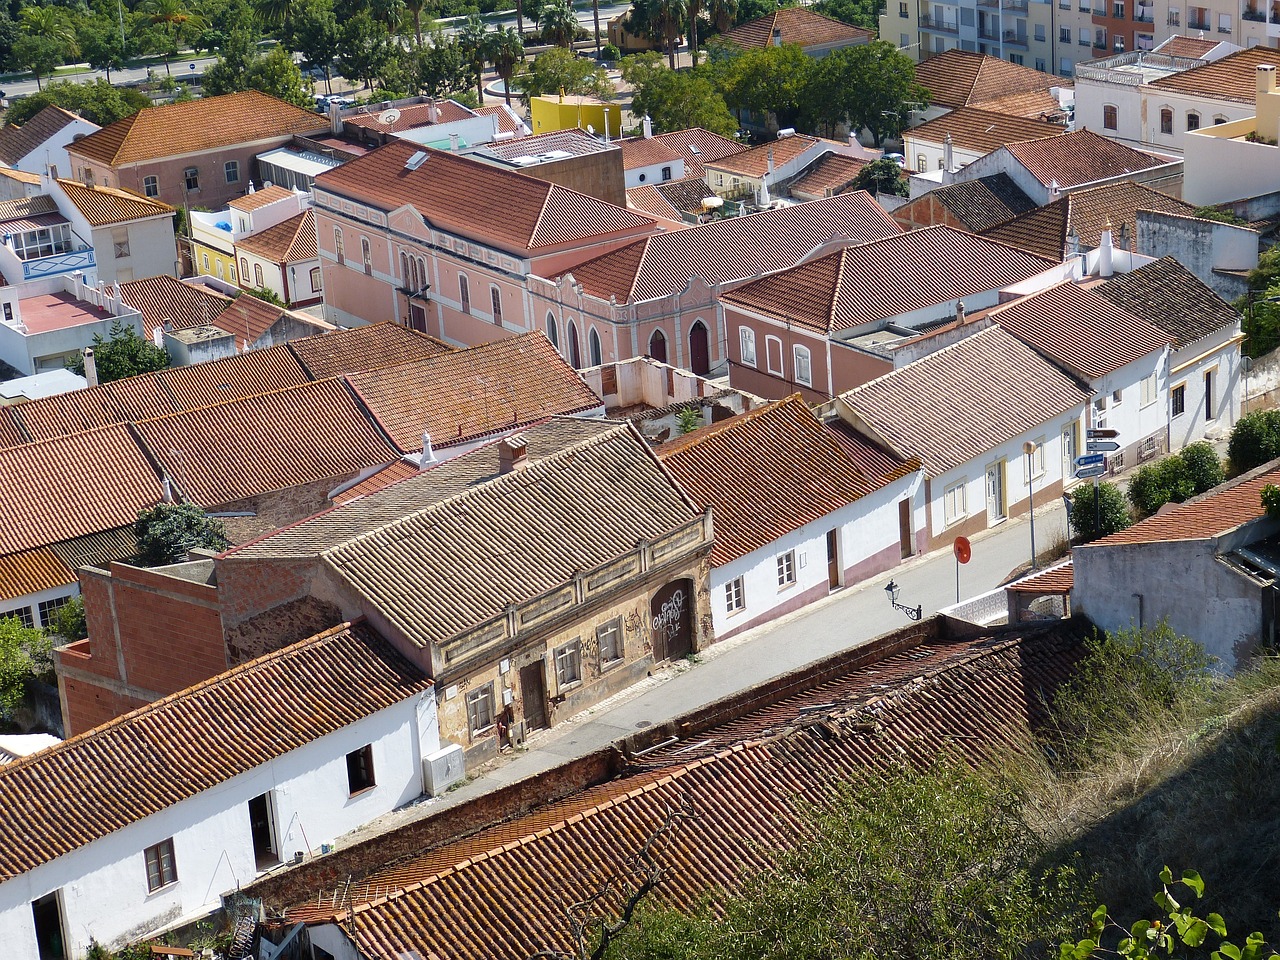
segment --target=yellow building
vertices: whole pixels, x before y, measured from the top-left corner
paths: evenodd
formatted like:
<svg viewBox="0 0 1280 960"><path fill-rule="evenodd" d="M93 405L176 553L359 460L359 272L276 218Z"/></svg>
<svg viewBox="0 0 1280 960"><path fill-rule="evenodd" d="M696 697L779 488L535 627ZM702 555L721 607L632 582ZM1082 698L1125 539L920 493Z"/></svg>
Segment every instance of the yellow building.
<svg viewBox="0 0 1280 960"><path fill-rule="evenodd" d="M213 276L235 284L239 284L234 254L201 242L193 237L190 243L193 272L198 275Z"/></svg>
<svg viewBox="0 0 1280 960"><path fill-rule="evenodd" d="M586 96L535 96L530 99L530 112L533 134L537 134L576 128L586 130L590 126L597 135L621 136L621 107L616 104L608 103Z"/></svg>

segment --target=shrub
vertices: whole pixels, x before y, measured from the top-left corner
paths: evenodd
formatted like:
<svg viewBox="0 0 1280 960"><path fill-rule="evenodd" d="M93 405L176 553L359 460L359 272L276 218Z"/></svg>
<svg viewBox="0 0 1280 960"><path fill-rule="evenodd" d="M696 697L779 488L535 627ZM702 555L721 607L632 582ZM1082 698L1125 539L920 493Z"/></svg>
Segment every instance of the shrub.
<svg viewBox="0 0 1280 960"><path fill-rule="evenodd" d="M162 503L151 509L141 511L134 528L138 546L136 562L142 566L155 566L186 561L190 550L194 548L221 550L230 545L221 521L208 517L198 506L191 504Z"/></svg>
<svg viewBox="0 0 1280 960"><path fill-rule="evenodd" d="M1096 488L1091 485L1079 488L1067 495L1070 508L1070 524L1077 543L1085 543L1127 528L1133 521L1124 496L1115 484L1101 481ZM1094 489L1099 492L1095 507Z"/></svg>
<svg viewBox="0 0 1280 960"><path fill-rule="evenodd" d="M1234 472L1242 473L1280 456L1280 410L1254 411L1240 418L1233 429L1228 444L1228 455Z"/></svg>
<svg viewBox="0 0 1280 960"><path fill-rule="evenodd" d="M1280 519L1280 487L1273 484L1269 484L1264 486L1261 492L1261 502L1268 517L1272 519Z"/></svg>
<svg viewBox="0 0 1280 960"><path fill-rule="evenodd" d="M1207 442L1202 441L1186 446L1179 454L1186 468L1193 485L1195 495L1203 493L1221 484L1225 478L1223 464L1211 445Z"/></svg>
<svg viewBox="0 0 1280 960"><path fill-rule="evenodd" d="M1129 483L1128 498L1136 512L1143 516L1152 515L1168 502L1181 503L1194 494L1194 484L1181 457L1175 454L1145 466L1136 471Z"/></svg>
<svg viewBox="0 0 1280 960"><path fill-rule="evenodd" d="M612 62L616 62L621 59L621 52L617 46L611 43L603 46L600 56L603 61Z"/></svg>
<svg viewBox="0 0 1280 960"><path fill-rule="evenodd" d="M48 628L50 633L70 642L86 639L87 635L87 626L83 598L78 596L73 598L58 608L54 615L52 625Z"/></svg>

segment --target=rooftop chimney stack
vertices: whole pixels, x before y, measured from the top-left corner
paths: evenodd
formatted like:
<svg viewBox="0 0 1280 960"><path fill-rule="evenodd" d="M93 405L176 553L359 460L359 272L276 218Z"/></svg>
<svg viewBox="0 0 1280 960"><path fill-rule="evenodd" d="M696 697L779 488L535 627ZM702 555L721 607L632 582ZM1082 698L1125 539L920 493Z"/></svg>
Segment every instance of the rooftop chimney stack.
<svg viewBox="0 0 1280 960"><path fill-rule="evenodd" d="M1276 92L1276 67L1271 64L1258 64L1256 70L1256 91L1259 96Z"/></svg>
<svg viewBox="0 0 1280 960"><path fill-rule="evenodd" d="M944 140L943 149L943 168L945 172L953 172L954 168L954 148L953 139L951 133L947 133Z"/></svg>
<svg viewBox="0 0 1280 960"><path fill-rule="evenodd" d="M962 300L958 299L956 302L956 308L955 312L957 325L963 325L967 322L965 306Z"/></svg>
<svg viewBox="0 0 1280 960"><path fill-rule="evenodd" d="M457 132L449 134L450 148L450 152L456 155L459 151L460 145L460 136Z"/></svg>
<svg viewBox="0 0 1280 960"><path fill-rule="evenodd" d="M1112 232L1110 222L1108 218L1105 227L1101 233L1098 251L1098 276L1108 278L1114 275L1113 260Z"/></svg>
<svg viewBox="0 0 1280 960"><path fill-rule="evenodd" d="M420 469L426 469L438 462L438 458L434 453L430 432L424 431L422 438L423 446L422 453L419 462Z"/></svg>
<svg viewBox="0 0 1280 960"><path fill-rule="evenodd" d="M99 383L94 352L93 347L87 347L84 352L84 360L85 378L89 387L96 387Z"/></svg>
<svg viewBox="0 0 1280 960"><path fill-rule="evenodd" d="M527 441L523 435L516 434L503 439L498 445L500 468L500 474L507 474L525 469L527 465Z"/></svg>
<svg viewBox="0 0 1280 960"><path fill-rule="evenodd" d="M646 139L653 139L653 128L651 118L646 114L642 119L642 127L643 137Z"/></svg>
<svg viewBox="0 0 1280 960"><path fill-rule="evenodd" d="M1276 87L1276 66L1271 64L1259 64L1256 69L1255 132L1270 138L1280 137L1280 94Z"/></svg>

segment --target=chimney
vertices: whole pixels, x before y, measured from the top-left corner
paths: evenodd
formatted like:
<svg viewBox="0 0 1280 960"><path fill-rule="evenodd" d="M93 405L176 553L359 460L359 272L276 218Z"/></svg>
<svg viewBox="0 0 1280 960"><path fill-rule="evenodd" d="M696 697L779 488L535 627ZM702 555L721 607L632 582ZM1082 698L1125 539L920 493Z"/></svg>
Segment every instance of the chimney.
<svg viewBox="0 0 1280 960"><path fill-rule="evenodd" d="M95 387L99 384L93 347L87 347L84 352L84 360L85 378L89 387Z"/></svg>
<svg viewBox="0 0 1280 960"><path fill-rule="evenodd" d="M1060 186L1056 180L1051 181L1049 186L1050 192L1050 201L1058 199L1060 195Z"/></svg>
<svg viewBox="0 0 1280 960"><path fill-rule="evenodd" d="M167 476L163 478L163 501L166 503L175 503L177 499L172 482Z"/></svg>
<svg viewBox="0 0 1280 960"><path fill-rule="evenodd" d="M652 139L653 135L653 130L651 118L646 114L642 119L642 127L643 137L646 139Z"/></svg>
<svg viewBox="0 0 1280 960"><path fill-rule="evenodd" d="M767 150L767 173L770 178L772 177L775 171L774 151L773 151L772 147Z"/></svg>
<svg viewBox="0 0 1280 960"><path fill-rule="evenodd" d="M1131 239L1128 224L1123 222L1118 232L1118 239L1119 249L1123 251L1129 251Z"/></svg>
<svg viewBox="0 0 1280 960"><path fill-rule="evenodd" d="M1256 92L1259 97L1276 92L1276 66L1269 64L1259 64L1256 68Z"/></svg>
<svg viewBox="0 0 1280 960"><path fill-rule="evenodd" d="M503 439L498 445L500 468L500 474L506 474L524 469L527 465L527 442L523 435L516 434Z"/></svg>
<svg viewBox="0 0 1280 960"><path fill-rule="evenodd" d="M341 107L337 102L330 101L328 105L329 109L329 116L331 129L331 133L336 136L341 135L344 127L343 121L340 115Z"/></svg>
<svg viewBox="0 0 1280 960"><path fill-rule="evenodd" d="M967 321L965 307L961 299L957 299L955 312L957 325L964 325Z"/></svg>
<svg viewBox="0 0 1280 960"><path fill-rule="evenodd" d="M1101 233L1098 251L1098 276L1106 278L1113 276L1114 272L1112 257L1113 253L1111 224L1108 218L1105 227Z"/></svg>
<svg viewBox="0 0 1280 960"><path fill-rule="evenodd" d="M943 148L943 171L950 172L954 170L954 164L953 139L951 133L948 132L945 137Z"/></svg>
<svg viewBox="0 0 1280 960"><path fill-rule="evenodd" d="M456 155L459 151L460 143L460 137L457 132L449 134L450 152Z"/></svg>
<svg viewBox="0 0 1280 960"><path fill-rule="evenodd" d="M1272 138L1280 136L1280 95L1276 88L1276 66L1269 64L1261 64L1256 67L1255 132L1264 136Z"/></svg>
<svg viewBox="0 0 1280 960"><path fill-rule="evenodd" d="M420 469L424 469L439 462L434 452L430 432L424 431L422 438L423 446L422 453L419 462Z"/></svg>

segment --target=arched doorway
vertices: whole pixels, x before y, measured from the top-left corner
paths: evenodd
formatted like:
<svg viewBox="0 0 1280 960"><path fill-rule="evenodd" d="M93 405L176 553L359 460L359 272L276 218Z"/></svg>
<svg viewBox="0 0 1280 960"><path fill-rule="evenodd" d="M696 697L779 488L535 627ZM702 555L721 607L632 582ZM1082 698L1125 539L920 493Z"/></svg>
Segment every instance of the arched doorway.
<svg viewBox="0 0 1280 960"><path fill-rule="evenodd" d="M558 327L555 316L550 311L547 315L546 322L547 335L552 345L559 349L559 336Z"/></svg>
<svg viewBox="0 0 1280 960"><path fill-rule="evenodd" d="M575 322L569 319L566 326L566 341L567 357L571 366L577 369L582 367L579 342Z"/></svg>
<svg viewBox="0 0 1280 960"><path fill-rule="evenodd" d="M601 342L598 333L594 327L589 332L588 341L590 364L592 366L598 366L603 363Z"/></svg>
<svg viewBox="0 0 1280 960"><path fill-rule="evenodd" d="M662 330L655 330L651 336L648 350L649 356L658 361L664 363L668 362L667 340Z"/></svg>
<svg viewBox="0 0 1280 960"><path fill-rule="evenodd" d="M696 320L690 329L689 336L689 368L695 375L707 375L710 371L709 338L707 327L701 320Z"/></svg>

